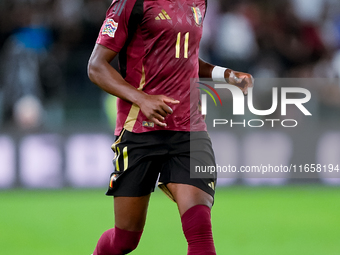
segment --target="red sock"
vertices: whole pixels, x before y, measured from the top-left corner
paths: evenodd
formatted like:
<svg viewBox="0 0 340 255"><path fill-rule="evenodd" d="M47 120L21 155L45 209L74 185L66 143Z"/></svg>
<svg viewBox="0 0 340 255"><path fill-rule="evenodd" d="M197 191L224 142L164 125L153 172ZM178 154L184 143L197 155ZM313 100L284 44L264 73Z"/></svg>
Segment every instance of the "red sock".
<svg viewBox="0 0 340 255"><path fill-rule="evenodd" d="M137 246L141 237L143 231L134 232L120 229L116 227L115 228L107 230L100 238L94 251L93 255L120 255L127 254L134 250Z"/></svg>
<svg viewBox="0 0 340 255"><path fill-rule="evenodd" d="M188 210L183 214L181 219L183 231L188 243L188 255L216 255L212 234L211 219L211 211L209 207L202 205L196 205Z"/></svg>

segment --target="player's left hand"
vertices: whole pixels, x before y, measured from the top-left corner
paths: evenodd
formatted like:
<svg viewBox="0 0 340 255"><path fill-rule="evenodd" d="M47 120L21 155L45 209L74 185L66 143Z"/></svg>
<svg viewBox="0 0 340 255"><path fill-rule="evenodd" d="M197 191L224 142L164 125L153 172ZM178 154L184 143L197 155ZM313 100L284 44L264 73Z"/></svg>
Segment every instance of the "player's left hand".
<svg viewBox="0 0 340 255"><path fill-rule="evenodd" d="M226 72L225 77L229 84L234 85L238 87L242 90L243 94L246 95L248 94L248 88L250 88L254 86L254 79L252 75L247 73L239 72L231 70L229 71L231 72Z"/></svg>

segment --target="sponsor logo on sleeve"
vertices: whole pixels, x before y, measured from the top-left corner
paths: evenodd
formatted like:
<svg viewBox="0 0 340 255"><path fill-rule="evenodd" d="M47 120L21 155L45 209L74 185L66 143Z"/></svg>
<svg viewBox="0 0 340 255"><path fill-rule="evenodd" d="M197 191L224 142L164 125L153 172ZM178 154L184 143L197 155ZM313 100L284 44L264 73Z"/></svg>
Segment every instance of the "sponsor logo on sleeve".
<svg viewBox="0 0 340 255"><path fill-rule="evenodd" d="M112 19L107 19L105 22L102 32L103 35L108 35L110 37L114 38L116 30L118 29L118 23L116 22Z"/></svg>

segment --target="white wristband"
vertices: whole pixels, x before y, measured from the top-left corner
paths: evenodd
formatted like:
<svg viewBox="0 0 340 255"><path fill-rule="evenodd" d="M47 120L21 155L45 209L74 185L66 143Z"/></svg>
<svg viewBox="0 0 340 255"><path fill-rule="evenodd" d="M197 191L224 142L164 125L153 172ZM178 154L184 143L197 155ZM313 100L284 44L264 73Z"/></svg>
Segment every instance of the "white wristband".
<svg viewBox="0 0 340 255"><path fill-rule="evenodd" d="M224 75L226 70L228 69L223 67L217 66L215 66L212 71L212 79L215 80L221 81L222 79L225 80L225 75Z"/></svg>

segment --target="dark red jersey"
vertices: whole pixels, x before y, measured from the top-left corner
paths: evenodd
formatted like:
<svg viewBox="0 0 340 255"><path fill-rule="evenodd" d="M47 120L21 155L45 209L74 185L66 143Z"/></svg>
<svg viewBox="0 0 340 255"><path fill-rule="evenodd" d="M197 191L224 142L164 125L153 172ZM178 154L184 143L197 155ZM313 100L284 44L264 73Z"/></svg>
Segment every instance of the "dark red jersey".
<svg viewBox="0 0 340 255"><path fill-rule="evenodd" d="M137 133L159 130L190 131L206 131L205 121L199 111L199 89L193 89L190 94L191 81L198 78L199 64L199 45L202 34L202 25L206 9L205 0L114 0L109 8L98 38L97 43L119 53L119 58L121 73L127 82L148 94L157 95L165 95L180 101L179 105L169 105L173 110L173 114L168 115L165 121L168 127L160 127L149 121L142 113L137 105L118 99L117 121L115 134L118 135L122 129Z"/></svg>

